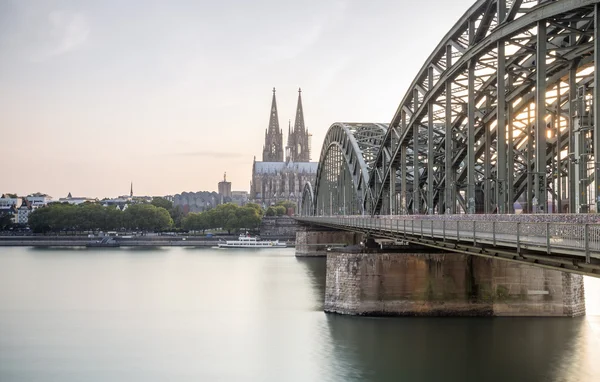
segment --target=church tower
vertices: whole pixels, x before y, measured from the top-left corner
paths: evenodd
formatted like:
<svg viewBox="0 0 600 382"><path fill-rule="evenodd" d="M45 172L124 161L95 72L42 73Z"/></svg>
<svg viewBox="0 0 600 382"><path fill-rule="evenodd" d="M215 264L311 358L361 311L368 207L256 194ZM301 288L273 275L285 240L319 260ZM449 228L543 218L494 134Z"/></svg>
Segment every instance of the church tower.
<svg viewBox="0 0 600 382"><path fill-rule="evenodd" d="M301 89L299 87L298 94L299 92L295 121L293 130L289 133L287 146L288 146L289 155L287 159L296 162L310 162L310 154L309 133L305 126L304 121L301 93Z"/></svg>
<svg viewBox="0 0 600 382"><path fill-rule="evenodd" d="M279 126L279 122L276 101L275 88L273 88L273 95L270 115L269 126L265 133L265 143L263 147L263 162L283 162L283 135Z"/></svg>

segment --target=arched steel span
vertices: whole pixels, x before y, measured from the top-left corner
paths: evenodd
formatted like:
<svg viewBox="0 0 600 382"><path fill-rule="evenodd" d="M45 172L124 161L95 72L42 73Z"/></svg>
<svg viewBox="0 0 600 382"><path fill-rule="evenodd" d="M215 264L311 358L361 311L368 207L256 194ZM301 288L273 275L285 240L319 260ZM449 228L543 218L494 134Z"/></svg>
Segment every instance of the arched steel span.
<svg viewBox="0 0 600 382"><path fill-rule="evenodd" d="M387 124L371 123L335 123L328 129L322 148L314 188L309 184L305 185L303 194L301 210L303 215L357 214L370 213L364 210L364 206L373 205L372 195L368 186L369 182L369 175L387 130Z"/></svg>
<svg viewBox="0 0 600 382"><path fill-rule="evenodd" d="M557 0L553 1L501 0L478 0L461 18L439 43L419 72L396 111L368 177L370 196L363 198L365 208L373 214L388 213L512 213L514 202L520 201L526 212L546 212L550 209L571 212L600 211L600 158L600 102L596 102L600 88L596 73L600 43L598 36L599 0ZM420 154L411 157L413 150Z"/></svg>
<svg viewBox="0 0 600 382"><path fill-rule="evenodd" d="M309 181L304 186L301 201L300 211L302 216L314 216L314 193L312 185Z"/></svg>

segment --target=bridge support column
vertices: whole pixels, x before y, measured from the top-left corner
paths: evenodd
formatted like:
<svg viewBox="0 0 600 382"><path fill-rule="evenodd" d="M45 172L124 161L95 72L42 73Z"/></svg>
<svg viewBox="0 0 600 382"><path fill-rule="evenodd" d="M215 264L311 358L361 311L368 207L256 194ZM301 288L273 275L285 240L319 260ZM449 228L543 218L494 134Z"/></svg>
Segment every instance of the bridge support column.
<svg viewBox="0 0 600 382"><path fill-rule="evenodd" d="M341 314L383 316L558 316L571 317L585 315L583 276L508 262L458 254L372 253L346 253L328 252L327 257L325 311Z"/></svg>
<svg viewBox="0 0 600 382"><path fill-rule="evenodd" d="M327 254L327 248L333 247L348 246L359 244L363 238L362 234L353 232L336 230L326 228L309 226L302 226L297 229L296 234L296 257L325 257Z"/></svg>

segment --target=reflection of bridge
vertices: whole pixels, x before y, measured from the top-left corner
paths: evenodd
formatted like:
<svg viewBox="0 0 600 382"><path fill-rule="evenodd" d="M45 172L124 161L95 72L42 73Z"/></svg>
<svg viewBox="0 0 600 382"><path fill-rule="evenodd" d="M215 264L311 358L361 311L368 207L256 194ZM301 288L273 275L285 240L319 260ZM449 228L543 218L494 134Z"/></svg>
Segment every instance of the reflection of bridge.
<svg viewBox="0 0 600 382"><path fill-rule="evenodd" d="M437 215L434 224L426 216L416 221L426 225L429 235L411 235L412 239L426 244L433 239L437 247L453 238L439 234L443 224L454 224L458 214L494 214L487 221L497 227L510 219L498 215L515 213L515 205L525 213L581 213L600 212L600 159L600 102L596 102L600 88L599 76L595 76L600 48L598 0L478 0L453 27L433 51L413 81L389 124L334 123L327 133L321 154L316 183L305 187L301 211L305 219L317 224L329 224L344 229L402 238L406 232L396 229L378 231L361 225L365 220L326 220L322 216L377 215ZM600 229L592 215L572 225L580 237L563 239L558 250L556 231L548 231L546 223L558 226L561 217L555 217L541 220L547 232L539 236L540 246L509 240L503 243L523 255L522 250L529 250L531 263L535 258L532 251L542 248L543 264L559 255L569 256L568 260L555 262L555 266L591 274L598 272L597 241L592 242L589 235L596 235ZM483 231L472 237L461 229L456 233L480 249L493 231ZM540 219L520 216L521 226Z"/></svg>

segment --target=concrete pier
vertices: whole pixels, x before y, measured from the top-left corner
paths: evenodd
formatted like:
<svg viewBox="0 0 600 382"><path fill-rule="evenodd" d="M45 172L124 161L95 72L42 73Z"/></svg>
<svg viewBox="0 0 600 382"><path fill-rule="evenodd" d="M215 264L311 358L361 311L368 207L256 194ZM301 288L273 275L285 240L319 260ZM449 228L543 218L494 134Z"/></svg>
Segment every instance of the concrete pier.
<svg viewBox="0 0 600 382"><path fill-rule="evenodd" d="M335 230L319 227L302 225L297 228L296 235L296 257L325 257L327 254L327 248L345 246L349 246L359 244L363 238L362 234L354 232Z"/></svg>
<svg viewBox="0 0 600 382"><path fill-rule="evenodd" d="M585 315L583 276L504 261L459 254L375 253L342 253L330 252L327 256L325 311L353 315L392 316L551 316L572 317Z"/></svg>

